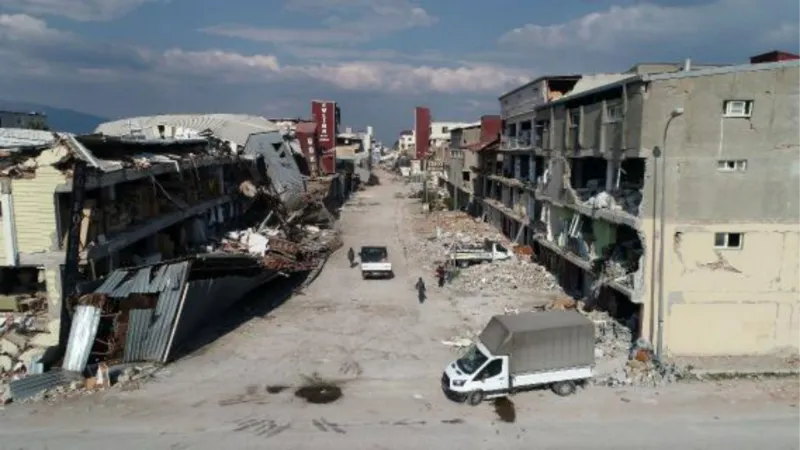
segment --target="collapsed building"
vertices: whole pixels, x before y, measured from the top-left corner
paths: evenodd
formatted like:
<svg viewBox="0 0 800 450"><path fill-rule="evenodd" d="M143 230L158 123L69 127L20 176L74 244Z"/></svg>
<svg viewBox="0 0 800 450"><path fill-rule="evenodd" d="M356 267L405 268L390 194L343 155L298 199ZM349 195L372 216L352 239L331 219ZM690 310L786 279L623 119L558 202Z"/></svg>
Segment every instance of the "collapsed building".
<svg viewBox="0 0 800 450"><path fill-rule="evenodd" d="M724 67L694 66L688 61L683 65L639 65L625 73L540 78L500 96L504 128L496 143L478 149L479 180L475 185L485 218L517 243L533 246L538 260L556 275L564 289L634 326L634 332L651 342L659 355L703 356L771 353L786 348L797 348L796 266L786 266L797 246L797 174L785 171L796 160L797 116L797 61L776 61ZM760 201L739 202L730 208L719 203L724 198L752 199L767 181L755 169L750 174L751 164L762 164L772 187Z"/></svg>
<svg viewBox="0 0 800 450"><path fill-rule="evenodd" d="M64 364L69 372L90 360L114 359L126 350L126 336L132 311L151 310L163 317L160 294L174 303L167 291L182 298L181 308L172 312L169 321L155 326L182 330L177 337L240 298L245 292L282 274L314 270L339 243L331 228L334 210L344 198L346 188L336 175L311 176L307 160L294 135L285 133L268 120L251 116L211 114L139 117L101 124L94 134L78 136L34 130L0 129L0 178L3 225L0 236L0 308L8 313L0 325L0 375L25 383L21 375L39 373L58 360L60 351L70 341ZM145 360L162 361L166 350L152 351ZM192 282L207 283L200 295L192 295ZM109 326L102 325L108 317L114 318Z"/></svg>

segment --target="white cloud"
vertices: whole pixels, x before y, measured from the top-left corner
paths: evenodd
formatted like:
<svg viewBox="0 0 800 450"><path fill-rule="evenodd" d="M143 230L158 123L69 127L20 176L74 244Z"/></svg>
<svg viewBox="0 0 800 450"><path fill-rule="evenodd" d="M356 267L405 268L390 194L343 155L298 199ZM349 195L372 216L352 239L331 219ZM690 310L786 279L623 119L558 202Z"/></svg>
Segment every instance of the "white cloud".
<svg viewBox="0 0 800 450"><path fill-rule="evenodd" d="M0 0L0 8L31 14L60 16L79 21L106 21L115 19L123 16L146 3L153 2L160 0Z"/></svg>
<svg viewBox="0 0 800 450"><path fill-rule="evenodd" d="M37 18L22 14L2 14L0 17L0 39L12 41L28 41L49 40L53 41L61 39L71 39L71 35L48 27L45 21Z"/></svg>
<svg viewBox="0 0 800 450"><path fill-rule="evenodd" d="M614 6L604 11L591 13L565 23L549 25L528 24L510 31L500 37L499 43L527 49L542 49L552 51L569 51L615 53L623 53L627 48L651 45L672 46L682 45L695 46L706 45L710 42L725 45L735 39L751 42L758 41L763 45L797 45L796 30L790 40L785 40L797 27L797 0L770 0L768 8L764 3L750 0L717 0L709 3L679 7L668 7L647 3L640 3L626 7ZM787 28L785 32L775 34L773 30ZM660 49L654 46L653 53Z"/></svg>
<svg viewBox="0 0 800 450"><path fill-rule="evenodd" d="M200 31L209 34L277 44L295 43L300 44L355 44L368 41L376 36L418 27L428 27L437 23L438 19L419 6L407 0L291 0L287 2L286 8L291 11L324 16L319 28L284 28L268 27L264 28L241 24L220 24L201 28Z"/></svg>
<svg viewBox="0 0 800 450"><path fill-rule="evenodd" d="M315 44L338 43L353 43L366 40L366 36L346 30L322 29L269 28L260 28L239 24L222 24L201 28L201 32L212 35L237 38L260 42L268 42L277 44L294 43Z"/></svg>
<svg viewBox="0 0 800 450"><path fill-rule="evenodd" d="M52 77L90 77L109 82L115 74L121 79L147 81L201 80L205 82L232 83L273 83L304 80L331 85L343 90L403 93L435 92L444 93L496 93L528 79L528 73L519 69L464 62L456 67L402 64L371 60L318 64L282 65L274 55L256 54L250 55L220 50L189 51L178 48L161 51L117 45L105 42L91 43L72 34L48 27L44 21L26 15L0 15L0 49L5 52L4 61L8 67L19 63L26 73Z"/></svg>
<svg viewBox="0 0 800 450"><path fill-rule="evenodd" d="M236 53L219 51L187 52L174 48L164 54L158 70L177 71L231 81L266 81L270 82L307 79L319 83L326 83L341 89L355 91L375 91L401 93L425 92L429 91L443 93L474 92L496 93L530 79L529 74L522 70L497 66L479 65L468 65L452 68L390 63L381 61L356 61L333 64L280 65L276 57L269 55L244 55Z"/></svg>

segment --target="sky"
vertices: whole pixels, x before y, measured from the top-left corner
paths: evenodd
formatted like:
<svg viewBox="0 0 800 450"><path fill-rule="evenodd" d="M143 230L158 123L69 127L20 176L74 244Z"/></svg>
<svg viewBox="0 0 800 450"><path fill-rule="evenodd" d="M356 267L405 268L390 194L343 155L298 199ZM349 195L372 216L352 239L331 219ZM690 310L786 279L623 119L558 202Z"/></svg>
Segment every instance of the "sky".
<svg viewBox="0 0 800 450"><path fill-rule="evenodd" d="M267 117L309 117L311 99L334 100L341 106L343 124L359 128L372 124L379 138L390 144L402 129L413 128L413 106L430 106L434 120L474 122L483 114L498 114L500 94L542 75L625 71L638 62L671 62L691 57L695 63L746 63L749 56L775 49L798 52L800 5L794 0L361 0L0 0L0 98L44 104L113 118L162 113L225 112L257 114Z"/></svg>

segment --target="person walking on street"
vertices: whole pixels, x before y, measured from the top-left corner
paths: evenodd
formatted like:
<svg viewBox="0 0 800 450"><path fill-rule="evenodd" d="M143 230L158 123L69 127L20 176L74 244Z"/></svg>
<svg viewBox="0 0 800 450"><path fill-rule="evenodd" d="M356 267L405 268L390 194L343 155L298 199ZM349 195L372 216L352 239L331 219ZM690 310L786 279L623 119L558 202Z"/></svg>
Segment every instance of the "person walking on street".
<svg viewBox="0 0 800 450"><path fill-rule="evenodd" d="M426 289L424 281L423 281L422 277L419 277L417 282L415 286L418 292L418 299L420 304L424 303L424 302L426 298Z"/></svg>
<svg viewBox="0 0 800 450"><path fill-rule="evenodd" d="M440 288L445 286L445 270L443 266L439 265L436 270L436 274L438 282L438 285Z"/></svg>
<svg viewBox="0 0 800 450"><path fill-rule="evenodd" d="M351 269L354 265L355 259L355 255L354 251L352 247L350 247L348 251L347 256L349 261L350 267Z"/></svg>

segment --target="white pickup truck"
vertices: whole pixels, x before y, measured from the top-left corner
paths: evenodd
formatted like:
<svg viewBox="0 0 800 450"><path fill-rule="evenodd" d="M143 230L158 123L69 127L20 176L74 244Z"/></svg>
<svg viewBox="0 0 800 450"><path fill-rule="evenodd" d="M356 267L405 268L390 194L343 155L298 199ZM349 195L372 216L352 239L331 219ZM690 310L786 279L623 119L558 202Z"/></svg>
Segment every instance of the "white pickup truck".
<svg viewBox="0 0 800 450"><path fill-rule="evenodd" d="M512 257L511 252L496 241L486 240L482 246L476 247L457 248L450 253L449 257L457 265L462 268L474 264L484 262L490 262L506 260Z"/></svg>
<svg viewBox="0 0 800 450"><path fill-rule="evenodd" d="M363 279L374 278L393 278L393 272L392 265L388 258L388 251L386 247L370 246L361 247L359 254L360 262L360 267Z"/></svg>
<svg viewBox="0 0 800 450"><path fill-rule="evenodd" d="M441 380L442 388L446 396L452 400L477 406L485 399L502 397L541 386L549 387L558 395L565 396L574 393L577 386L583 384L593 376L595 331L593 322L576 311L548 311L494 316L489 322L476 341L463 356L447 366Z"/></svg>

